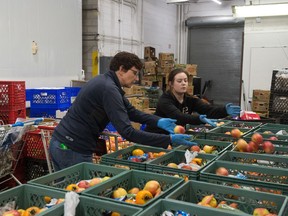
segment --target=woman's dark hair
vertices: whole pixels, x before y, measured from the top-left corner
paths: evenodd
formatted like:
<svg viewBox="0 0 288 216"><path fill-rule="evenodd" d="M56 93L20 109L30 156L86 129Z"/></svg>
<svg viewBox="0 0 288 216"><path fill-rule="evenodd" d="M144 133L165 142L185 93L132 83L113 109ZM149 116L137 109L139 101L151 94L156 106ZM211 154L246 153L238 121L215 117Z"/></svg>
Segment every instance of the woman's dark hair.
<svg viewBox="0 0 288 216"><path fill-rule="evenodd" d="M180 73L184 73L188 76L186 77L189 77L189 75L187 71L183 68L177 68L173 70L169 73L168 78L168 83L170 82L172 83L174 79L175 76Z"/></svg>
<svg viewBox="0 0 288 216"><path fill-rule="evenodd" d="M115 71L119 70L120 67L123 66L123 69L128 70L132 68L133 66L139 70L141 70L143 66L143 64L137 55L127 52L119 52L113 57L110 63L110 70Z"/></svg>

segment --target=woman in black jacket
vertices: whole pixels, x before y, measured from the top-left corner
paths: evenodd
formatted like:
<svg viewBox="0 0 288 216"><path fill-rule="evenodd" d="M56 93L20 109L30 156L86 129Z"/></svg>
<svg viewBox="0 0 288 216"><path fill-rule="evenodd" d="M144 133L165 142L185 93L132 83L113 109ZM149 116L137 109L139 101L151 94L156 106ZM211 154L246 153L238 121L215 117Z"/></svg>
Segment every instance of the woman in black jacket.
<svg viewBox="0 0 288 216"><path fill-rule="evenodd" d="M168 82L169 90L163 93L158 102L155 114L156 115L163 118L171 118L177 120L176 124L184 126L187 124L191 124L196 125L203 123L207 123L213 126L216 126L214 121L208 118L216 119L225 117L229 115L236 116L240 114L240 106L235 106L230 103L227 104L223 107L217 107L209 104L203 101L199 98L195 96L190 95L187 93L188 79L188 73L182 68L178 68L170 71L168 78ZM148 124L145 130L148 131L166 134L166 131Z"/></svg>

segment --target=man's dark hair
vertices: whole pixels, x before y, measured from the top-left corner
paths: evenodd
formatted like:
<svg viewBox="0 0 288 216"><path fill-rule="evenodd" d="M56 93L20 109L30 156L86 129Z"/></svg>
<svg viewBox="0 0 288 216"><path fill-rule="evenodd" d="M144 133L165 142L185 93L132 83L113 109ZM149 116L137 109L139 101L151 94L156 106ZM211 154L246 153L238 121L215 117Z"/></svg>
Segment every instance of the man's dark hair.
<svg viewBox="0 0 288 216"><path fill-rule="evenodd" d="M120 66L124 66L122 67L126 70L132 69L133 65L136 69L141 70L143 66L143 64L137 55L127 52L119 52L113 57L110 63L110 70L115 71L119 70Z"/></svg>

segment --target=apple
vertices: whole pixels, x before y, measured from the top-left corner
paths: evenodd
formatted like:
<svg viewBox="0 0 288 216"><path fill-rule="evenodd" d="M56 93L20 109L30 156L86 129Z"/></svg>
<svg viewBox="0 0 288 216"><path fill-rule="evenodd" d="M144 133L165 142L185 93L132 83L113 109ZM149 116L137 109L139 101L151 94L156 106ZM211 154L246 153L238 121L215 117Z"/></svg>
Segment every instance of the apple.
<svg viewBox="0 0 288 216"><path fill-rule="evenodd" d="M240 138L242 135L241 131L237 128L235 128L231 130L231 136L235 138Z"/></svg>
<svg viewBox="0 0 288 216"><path fill-rule="evenodd" d="M102 178L102 182L106 181L107 180L111 178L108 176L106 176Z"/></svg>
<svg viewBox="0 0 288 216"><path fill-rule="evenodd" d="M267 139L269 140L278 140L278 138L276 136L272 136Z"/></svg>
<svg viewBox="0 0 288 216"><path fill-rule="evenodd" d="M252 141L251 141L248 143L248 147L249 145L250 147L252 150L253 151L249 151L247 146L247 151L250 152L257 152L259 148L259 145Z"/></svg>
<svg viewBox="0 0 288 216"><path fill-rule="evenodd" d="M262 147L265 153L271 154L274 153L275 148L273 144L269 141L264 141L262 145Z"/></svg>
<svg viewBox="0 0 288 216"><path fill-rule="evenodd" d="M98 184L102 182L102 179L98 177L96 177L92 179L89 184L91 185L89 186L93 186Z"/></svg>
<svg viewBox="0 0 288 216"><path fill-rule="evenodd" d="M151 180L147 182L144 187L143 190L146 190L150 192L153 196L154 197L158 192L159 194L159 189L161 193L161 187L158 181L155 180Z"/></svg>
<svg viewBox="0 0 288 216"><path fill-rule="evenodd" d="M120 198L127 195L127 191L123 188L119 188L115 190L114 189L112 196L114 198Z"/></svg>
<svg viewBox="0 0 288 216"><path fill-rule="evenodd" d="M253 216L267 216L265 215L270 214L270 212L265 208L255 208L253 212Z"/></svg>
<svg viewBox="0 0 288 216"><path fill-rule="evenodd" d="M220 167L216 170L215 174L216 172L216 175L224 176L228 176L229 174L228 170L224 167Z"/></svg>
<svg viewBox="0 0 288 216"><path fill-rule="evenodd" d="M214 149L214 147L212 146L206 145L203 147L203 151L206 153L211 154Z"/></svg>
<svg viewBox="0 0 288 216"><path fill-rule="evenodd" d="M200 152L200 150L201 150L199 146L195 145L191 147L190 150L190 151L195 152Z"/></svg>
<svg viewBox="0 0 288 216"><path fill-rule="evenodd" d="M180 125L176 125L174 129L175 134L184 134L185 132L185 128L184 127Z"/></svg>
<svg viewBox="0 0 288 216"><path fill-rule="evenodd" d="M56 204L59 204L65 201L65 199L63 198L59 198L56 202Z"/></svg>
<svg viewBox="0 0 288 216"><path fill-rule="evenodd" d="M211 207L216 208L218 204L217 205L217 200L215 199L213 194L211 195L206 196L200 201L202 202L197 203L200 205L207 206Z"/></svg>
<svg viewBox="0 0 288 216"><path fill-rule="evenodd" d="M191 166L187 165L183 165L181 168L181 169L192 170L193 170Z"/></svg>
<svg viewBox="0 0 288 216"><path fill-rule="evenodd" d="M141 162L141 159L136 157L134 157L130 159L130 161L135 162Z"/></svg>
<svg viewBox="0 0 288 216"><path fill-rule="evenodd" d="M20 212L19 212L16 210L9 210L11 211L7 211L3 213L3 216L20 216Z"/></svg>
<svg viewBox="0 0 288 216"><path fill-rule="evenodd" d="M79 188L84 188L85 189L90 187L90 186L89 182L85 180L82 180L77 184Z"/></svg>
<svg viewBox="0 0 288 216"><path fill-rule="evenodd" d="M166 167L177 168L178 168L178 165L175 163L170 163L166 165L168 166Z"/></svg>
<svg viewBox="0 0 288 216"><path fill-rule="evenodd" d="M135 187L133 188L128 191L128 194L136 194L141 190L139 188Z"/></svg>
<svg viewBox="0 0 288 216"><path fill-rule="evenodd" d="M255 143L259 145L260 144L263 142L263 138L261 134L257 133L254 133L251 138L251 140Z"/></svg>
<svg viewBox="0 0 288 216"><path fill-rule="evenodd" d="M236 149L237 147L238 151L243 152L247 152L247 146L248 146L247 142L243 139L239 139L236 144Z"/></svg>
<svg viewBox="0 0 288 216"><path fill-rule="evenodd" d="M87 188L82 188L80 187L74 192L79 193L85 190Z"/></svg>

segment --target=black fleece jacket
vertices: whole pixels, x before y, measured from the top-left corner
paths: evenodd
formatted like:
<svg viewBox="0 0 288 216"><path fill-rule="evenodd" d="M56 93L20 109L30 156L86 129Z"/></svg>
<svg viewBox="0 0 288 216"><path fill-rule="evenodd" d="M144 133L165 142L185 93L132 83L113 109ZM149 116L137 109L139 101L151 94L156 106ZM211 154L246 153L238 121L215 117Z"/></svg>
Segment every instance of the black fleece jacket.
<svg viewBox="0 0 288 216"><path fill-rule="evenodd" d="M216 119L225 117L228 115L225 107L216 107L204 102L196 96L192 96L185 94L183 103L180 103L170 91L165 91L159 99L156 110L155 115L164 118L171 118L177 120L176 124L185 126L187 124L197 125L202 123L199 118L199 114L206 114L207 118L211 118ZM166 131L152 125L147 125L145 131L154 131L154 132L166 134Z"/></svg>
<svg viewBox="0 0 288 216"><path fill-rule="evenodd" d="M136 130L131 126L131 121L143 124L148 124L156 127L160 117L144 113L134 108L125 97L119 81L114 71L110 71L92 79L82 87L76 99L64 117L54 131L53 136L72 150L84 154L90 154L95 152L96 142L99 137L99 135L105 128L110 121L122 137L133 142L158 147L167 148L171 141L169 135L150 133L144 131Z"/></svg>

